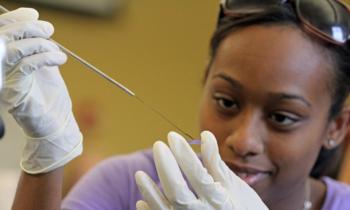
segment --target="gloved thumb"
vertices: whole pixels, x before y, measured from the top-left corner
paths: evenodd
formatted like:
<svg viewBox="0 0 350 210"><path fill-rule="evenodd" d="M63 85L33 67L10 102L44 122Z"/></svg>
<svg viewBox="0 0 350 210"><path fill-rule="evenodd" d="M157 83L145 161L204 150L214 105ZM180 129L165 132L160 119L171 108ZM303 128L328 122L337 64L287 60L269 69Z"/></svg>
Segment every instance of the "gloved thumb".
<svg viewBox="0 0 350 210"><path fill-rule="evenodd" d="M137 200L136 206L137 210L151 210L151 209L145 201L139 200L138 202Z"/></svg>
<svg viewBox="0 0 350 210"><path fill-rule="evenodd" d="M201 134L201 153L203 161L203 164L211 175L215 181L221 183L222 186L229 186L231 181L227 178L237 178L239 181L239 177L232 172L231 170L224 162L221 158L216 138L215 137L211 132L207 131L203 131Z"/></svg>
<svg viewBox="0 0 350 210"><path fill-rule="evenodd" d="M20 8L15 10L14 10L0 15L0 27L6 25L10 23L21 21L25 21L38 20L39 16L39 14L37 10L30 8Z"/></svg>

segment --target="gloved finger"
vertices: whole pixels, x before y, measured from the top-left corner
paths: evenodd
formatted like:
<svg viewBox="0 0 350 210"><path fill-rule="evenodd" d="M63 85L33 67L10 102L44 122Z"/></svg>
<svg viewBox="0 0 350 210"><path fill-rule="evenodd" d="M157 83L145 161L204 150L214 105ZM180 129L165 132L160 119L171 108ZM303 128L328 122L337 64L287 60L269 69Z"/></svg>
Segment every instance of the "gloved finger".
<svg viewBox="0 0 350 210"><path fill-rule="evenodd" d="M254 190L245 182L232 171L222 160L220 156L217 142L215 136L211 132L207 131L203 131L201 134L201 151L203 162L205 166L213 177L215 181L221 183L221 186L225 186L232 196L238 200L240 200L248 205L250 204L254 207L259 205L259 209L266 209L266 207Z"/></svg>
<svg viewBox="0 0 350 210"><path fill-rule="evenodd" d="M56 51L54 52L49 52L37 54L23 58L19 64L18 62L19 67L18 70L24 75L28 75L35 71L39 70L45 66L51 67L52 66L56 66L63 65L67 60L67 55L60 51ZM6 72L9 76L14 73L19 73L17 72ZM18 68L14 68L12 69L16 69Z"/></svg>
<svg viewBox="0 0 350 210"><path fill-rule="evenodd" d="M34 9L30 8L19 8L17 9L0 15L0 27L6 25L10 23L18 22L19 21L23 21L38 20L39 16L39 12Z"/></svg>
<svg viewBox="0 0 350 210"><path fill-rule="evenodd" d="M11 42L7 45L7 55L5 60L5 64L11 66L15 64L21 59L28 56L40 53L48 52L53 51L59 51L59 47L55 44L52 42L46 39L40 38L31 38L29 39L25 39L17 41Z"/></svg>
<svg viewBox="0 0 350 210"><path fill-rule="evenodd" d="M142 171L138 171L135 175L136 182L140 191L144 198L152 209L153 210L170 210L171 207L170 204L164 196L162 192L158 189L157 185L154 182L147 174Z"/></svg>
<svg viewBox="0 0 350 210"><path fill-rule="evenodd" d="M197 200L196 196L192 193L187 184L173 155L168 146L162 142L158 140L153 147L153 151L154 159L157 171L159 177L166 197L170 203L176 206L191 206L198 201ZM190 209L188 208L180 208L183 209Z"/></svg>
<svg viewBox="0 0 350 210"><path fill-rule="evenodd" d="M212 177L203 166L201 162L188 143L183 137L175 132L170 132L168 135L168 140L170 148L182 170L188 179L191 185L199 197L209 201L214 199L216 203L217 202L223 202L227 197L226 192L220 184L214 182Z"/></svg>
<svg viewBox="0 0 350 210"><path fill-rule="evenodd" d="M54 32L54 28L52 24L48 22L44 21L37 20L35 21L25 21L17 22L0 27L0 35L3 40L7 43L12 41L30 38L40 37L46 39L50 38L53 34Z"/></svg>
<svg viewBox="0 0 350 210"><path fill-rule="evenodd" d="M203 163L216 182L218 182L222 184L222 186L230 186L231 181L230 181L233 177L238 183L242 181L239 177L232 172L222 160L220 155L219 152L217 141L215 137L211 132L207 131L203 131L201 134L201 151L203 162Z"/></svg>
<svg viewBox="0 0 350 210"><path fill-rule="evenodd" d="M139 210L151 210L151 209L148 204L144 201L142 200L138 200L140 201L137 201L136 205L136 209Z"/></svg>

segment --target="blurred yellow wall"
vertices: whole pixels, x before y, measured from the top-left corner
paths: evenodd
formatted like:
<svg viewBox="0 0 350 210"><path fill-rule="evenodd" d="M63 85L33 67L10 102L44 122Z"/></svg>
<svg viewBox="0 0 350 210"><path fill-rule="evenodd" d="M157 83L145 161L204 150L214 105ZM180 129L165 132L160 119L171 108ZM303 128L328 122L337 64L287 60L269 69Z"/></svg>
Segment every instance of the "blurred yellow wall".
<svg viewBox="0 0 350 210"><path fill-rule="evenodd" d="M186 0L166 1L161 0L131 1L124 0L127 4L121 14L110 18L96 17L34 5L41 15L41 19L49 21L54 24L56 31L53 38L59 42L89 61L134 91L137 95L162 112L182 128L196 137L198 133L197 112L201 88L201 80L206 64L210 36L215 26L218 7L218 1L190 1ZM165 139L167 132L175 129L138 102L89 71L70 57L68 64L60 67L72 97L75 113L85 137L84 155L70 165L68 171L73 170L85 158L93 157L97 159L116 154L128 153L140 149L150 147L156 139ZM7 1L0 2L10 10L23 6L34 6Z"/></svg>

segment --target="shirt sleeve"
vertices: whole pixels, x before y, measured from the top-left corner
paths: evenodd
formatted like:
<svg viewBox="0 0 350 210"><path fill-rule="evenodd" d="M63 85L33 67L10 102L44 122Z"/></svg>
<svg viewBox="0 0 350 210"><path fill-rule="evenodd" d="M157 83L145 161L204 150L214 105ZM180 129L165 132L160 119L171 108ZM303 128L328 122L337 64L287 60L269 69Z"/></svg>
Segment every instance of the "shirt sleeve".
<svg viewBox="0 0 350 210"><path fill-rule="evenodd" d="M100 163L80 179L63 201L61 208L63 210L134 210L137 200L141 199L141 195L138 190L134 179L134 175L137 170L144 170L151 174L151 176L157 179L154 164L150 154L151 153L139 152L130 155L120 156L110 158Z"/></svg>
<svg viewBox="0 0 350 210"><path fill-rule="evenodd" d="M344 183L339 182L332 179L328 177L324 177L323 176L322 181L326 184L327 190L326 196L323 205L322 210L349 210L350 208L350 186Z"/></svg>

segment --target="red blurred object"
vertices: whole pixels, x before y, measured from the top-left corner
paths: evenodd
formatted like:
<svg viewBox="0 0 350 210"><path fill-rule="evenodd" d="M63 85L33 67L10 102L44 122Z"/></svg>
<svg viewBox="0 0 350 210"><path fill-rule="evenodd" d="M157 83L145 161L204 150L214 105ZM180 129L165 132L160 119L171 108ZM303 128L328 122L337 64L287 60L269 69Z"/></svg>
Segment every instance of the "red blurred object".
<svg viewBox="0 0 350 210"><path fill-rule="evenodd" d="M95 130L99 123L99 111L98 106L95 100L90 99L80 102L76 107L76 118L78 122L79 126L81 130L84 134L87 134Z"/></svg>

